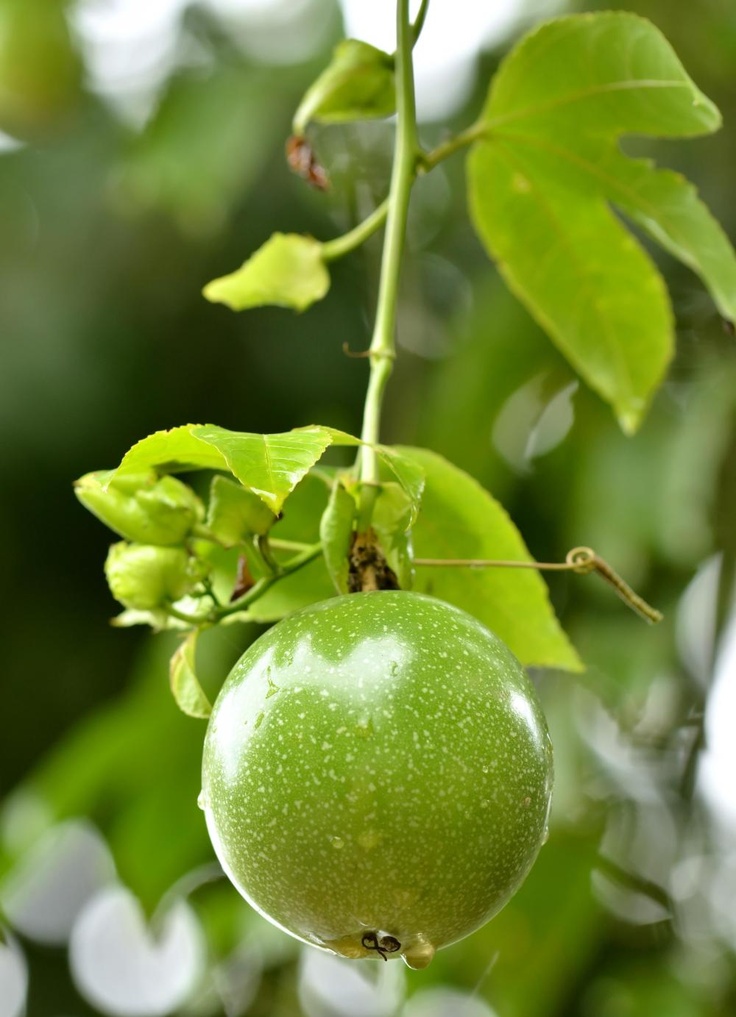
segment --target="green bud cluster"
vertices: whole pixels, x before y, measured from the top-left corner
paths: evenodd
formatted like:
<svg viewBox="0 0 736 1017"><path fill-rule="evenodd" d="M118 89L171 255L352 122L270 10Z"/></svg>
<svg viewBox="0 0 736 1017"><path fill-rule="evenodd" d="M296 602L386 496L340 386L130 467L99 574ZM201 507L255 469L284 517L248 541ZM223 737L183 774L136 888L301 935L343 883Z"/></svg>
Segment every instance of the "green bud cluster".
<svg viewBox="0 0 736 1017"><path fill-rule="evenodd" d="M81 503L111 529L129 541L156 546L179 546L190 534L194 526L204 518L204 507L192 489L174 477L167 475L160 477L152 470L142 474L125 475L108 480L109 473L102 471L86 474L75 483L75 492Z"/></svg>
<svg viewBox="0 0 736 1017"><path fill-rule="evenodd" d="M205 564L192 556L183 548L160 547L134 543L120 542L111 546L105 564L105 573L112 595L129 610L155 611L182 598L193 591L206 574Z"/></svg>
<svg viewBox="0 0 736 1017"><path fill-rule="evenodd" d="M209 571L208 565L196 557L188 545L196 527L204 521L205 507L190 486L170 475L159 476L151 471L116 477L105 471L89 473L75 483L75 493L84 506L124 540L111 546L105 564L105 573L111 593L126 608L133 611L158 612L195 591Z"/></svg>

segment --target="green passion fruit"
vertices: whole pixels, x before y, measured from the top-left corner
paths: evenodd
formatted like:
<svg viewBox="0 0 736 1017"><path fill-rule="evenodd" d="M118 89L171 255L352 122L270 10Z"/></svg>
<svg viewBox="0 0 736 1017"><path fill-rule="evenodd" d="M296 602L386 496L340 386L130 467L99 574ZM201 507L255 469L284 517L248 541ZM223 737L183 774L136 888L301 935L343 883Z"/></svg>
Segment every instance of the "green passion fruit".
<svg viewBox="0 0 736 1017"><path fill-rule="evenodd" d="M467 936L496 914L520 886L546 837L552 778L551 744L538 698L523 668L501 640L470 615L437 599L407 591L381 591L336 597L289 616L261 636L235 665L215 704L204 743L202 805L217 856L236 888L257 911L297 939L350 958L402 956L411 967L426 967L437 949Z"/></svg>

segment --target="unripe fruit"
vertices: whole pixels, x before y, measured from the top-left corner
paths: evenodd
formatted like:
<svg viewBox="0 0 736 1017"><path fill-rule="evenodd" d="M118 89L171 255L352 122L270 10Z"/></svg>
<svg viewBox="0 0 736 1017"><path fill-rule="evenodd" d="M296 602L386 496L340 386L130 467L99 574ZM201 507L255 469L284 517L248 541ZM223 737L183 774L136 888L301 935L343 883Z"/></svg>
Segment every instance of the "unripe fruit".
<svg viewBox="0 0 736 1017"><path fill-rule="evenodd" d="M410 966L425 967L437 949L465 937L497 913L521 884L545 839L552 780L551 746L534 687L506 645L470 615L434 598L400 591L353 594L326 601L284 619L256 641L234 667L214 707L205 742L202 803L216 853L235 886L258 911L298 939L349 957L403 956Z"/></svg>

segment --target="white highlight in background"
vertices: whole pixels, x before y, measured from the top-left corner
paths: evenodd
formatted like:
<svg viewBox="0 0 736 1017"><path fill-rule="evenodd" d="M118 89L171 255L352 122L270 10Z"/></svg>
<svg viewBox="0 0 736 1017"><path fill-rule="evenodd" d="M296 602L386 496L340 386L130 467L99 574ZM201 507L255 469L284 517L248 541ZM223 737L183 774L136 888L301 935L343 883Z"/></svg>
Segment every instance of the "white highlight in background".
<svg viewBox="0 0 736 1017"><path fill-rule="evenodd" d="M480 3L476 0L435 0L430 6L422 35L414 53L418 117L423 120L442 120L465 101L472 86L477 56L505 36L510 30L519 13L519 0L497 0L493 3ZM395 50L395 0L340 0L344 11L346 35L357 37L389 52Z"/></svg>
<svg viewBox="0 0 736 1017"><path fill-rule="evenodd" d="M736 613L733 613L725 630L714 673L713 685L709 694L706 716L706 751L701 755L698 783L699 789L711 807L717 820L733 835L736 831L736 739L734 735L734 724L736 717Z"/></svg>
<svg viewBox="0 0 736 1017"><path fill-rule="evenodd" d="M27 967L23 953L14 938L10 937L5 929L0 928L0 937L6 938L6 943L0 938L0 1017L21 1017L25 1012L28 982L28 976Z"/></svg>
<svg viewBox="0 0 736 1017"><path fill-rule="evenodd" d="M177 899L164 915L154 919L155 933L147 926L142 907L136 898L123 886L114 886L99 893L82 911L74 928L70 944L70 961L73 977L79 991L93 1006L111 1017L161 1017L181 1007L189 998L202 977L205 967L206 947L202 930L196 915L186 901Z"/></svg>
<svg viewBox="0 0 736 1017"><path fill-rule="evenodd" d="M298 984L299 999L306 1017L395 1017L404 998L405 990L405 971L400 961L394 960L386 964L349 960L309 948L303 949Z"/></svg>
<svg viewBox="0 0 736 1017"><path fill-rule="evenodd" d="M179 25L187 0L83 0L72 14L72 24L83 48L92 88L107 99L126 118L137 124L144 123L163 84L179 62L191 60L196 54L182 52ZM490 5L471 0L433 0L422 35L415 51L418 115L423 120L443 119L461 104L471 89L477 56L509 33L520 12L519 0L498 0ZM203 0L206 7L222 18L235 39L253 57L278 64L306 60L324 40L321 36L320 5L309 0ZM342 0L346 35L357 37L389 51L395 50L395 0ZM558 6L556 0L540 0L539 5L545 12Z"/></svg>
<svg viewBox="0 0 736 1017"><path fill-rule="evenodd" d="M50 829L29 849L23 852L18 862L0 886L0 903L12 926L23 935L34 941L49 945L61 945L66 943L79 913L87 902L103 887L111 883L115 875L114 863L107 845L97 830L85 819L67 821Z"/></svg>

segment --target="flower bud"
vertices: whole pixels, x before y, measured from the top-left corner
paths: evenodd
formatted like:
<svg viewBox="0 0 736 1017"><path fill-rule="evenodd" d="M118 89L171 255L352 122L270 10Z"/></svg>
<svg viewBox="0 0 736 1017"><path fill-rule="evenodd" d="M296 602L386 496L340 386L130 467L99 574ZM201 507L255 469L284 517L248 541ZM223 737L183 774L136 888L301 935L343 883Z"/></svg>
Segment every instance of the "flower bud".
<svg viewBox="0 0 736 1017"><path fill-rule="evenodd" d="M111 546L105 564L105 573L112 595L128 609L146 611L160 609L190 593L202 578L203 564L193 558L182 548L167 548L141 544L121 542Z"/></svg>
<svg viewBox="0 0 736 1017"><path fill-rule="evenodd" d="M172 476L157 477L154 471L115 477L106 485L107 472L102 471L85 475L75 483L75 492L82 504L114 531L128 540L142 544L166 546L180 544L186 539L194 525L204 517L204 510L201 501L188 486Z"/></svg>

